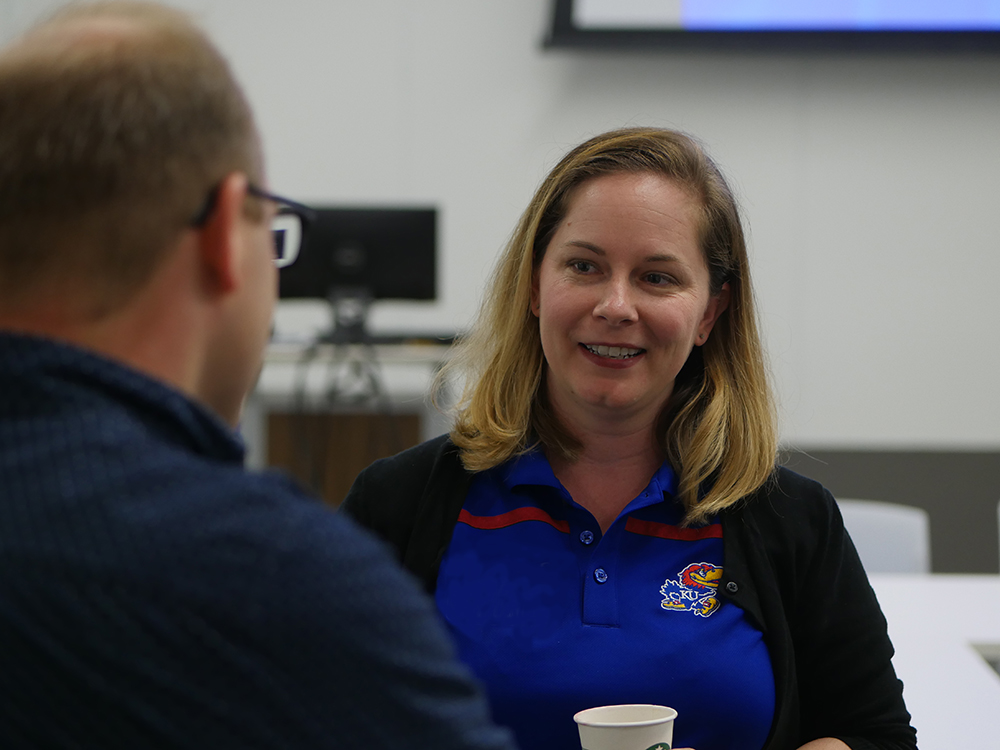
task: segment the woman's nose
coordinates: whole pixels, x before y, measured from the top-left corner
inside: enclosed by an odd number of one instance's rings
[[[594,311],[595,316],[602,318],[613,324],[619,324],[636,320],[637,316],[635,303],[631,286],[626,279],[611,279],[602,289],[602,293]]]

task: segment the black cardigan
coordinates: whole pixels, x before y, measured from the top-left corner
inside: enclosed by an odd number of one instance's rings
[[[719,586],[720,596],[745,610],[763,633],[771,655],[776,691],[775,716],[765,750],[793,750],[809,740],[824,737],[839,738],[855,750],[915,750],[916,741],[902,697],[902,686],[891,665],[893,650],[887,634],[886,622],[832,497],[820,484],[780,467],[766,486],[720,514],[723,529],[724,577]],[[462,467],[456,446],[444,435],[390,458],[378,460],[358,476],[342,507],[359,523],[375,532],[393,547],[401,564],[420,579],[427,591],[433,594],[439,567],[465,499],[472,475]]]

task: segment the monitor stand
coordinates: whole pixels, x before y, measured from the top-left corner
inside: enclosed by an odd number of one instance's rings
[[[332,329],[321,336],[320,342],[334,344],[360,344],[369,343],[370,339],[367,330],[368,313],[373,301],[371,290],[363,287],[335,287],[328,292],[327,300],[331,309]]]
[[[367,330],[367,316],[373,300],[371,290],[365,287],[334,287],[329,290],[327,297],[331,312],[331,328],[319,336],[305,351],[299,362],[295,400],[299,410],[304,410],[306,399],[306,379],[310,365],[316,360],[320,345],[332,345],[333,357],[325,366],[324,402],[328,405],[343,405],[368,408],[380,412],[388,413],[389,407],[380,367],[374,344]]]

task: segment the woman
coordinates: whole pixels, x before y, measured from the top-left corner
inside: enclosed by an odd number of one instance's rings
[[[432,592],[464,659],[486,685],[497,722],[511,726],[524,750],[580,747],[571,716],[582,708],[613,703],[660,703],[678,709],[674,743],[704,750],[879,748],[915,748],[915,739],[892,666],[886,624],[830,494],[817,484],[775,465],[777,429],[756,325],[745,242],[736,203],[721,173],[693,140],[674,131],[638,128],[599,135],[570,152],[543,181],[498,265],[480,320],[448,370],[461,370],[467,383],[452,433],[372,465],[359,476],[345,503],[346,511],[394,545],[403,564]]]

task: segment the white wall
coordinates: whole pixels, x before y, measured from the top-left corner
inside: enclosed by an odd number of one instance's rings
[[[269,155],[271,184],[276,191],[317,203],[432,203],[441,208],[440,300],[433,304],[385,304],[375,312],[375,327],[411,330],[455,330],[470,320],[492,262],[542,175],[568,148],[591,134],[626,123],[678,127],[702,137],[741,194],[751,232],[757,288],[783,414],[784,439],[799,445],[1000,449],[1000,318],[994,300],[1000,266],[1000,57],[745,55],[543,51],[540,43],[549,14],[548,1],[392,0],[176,0],[176,4],[196,11],[232,61],[256,108]],[[0,0],[0,37],[4,38],[56,3],[50,0]],[[304,325],[309,312],[282,310],[282,327]]]

